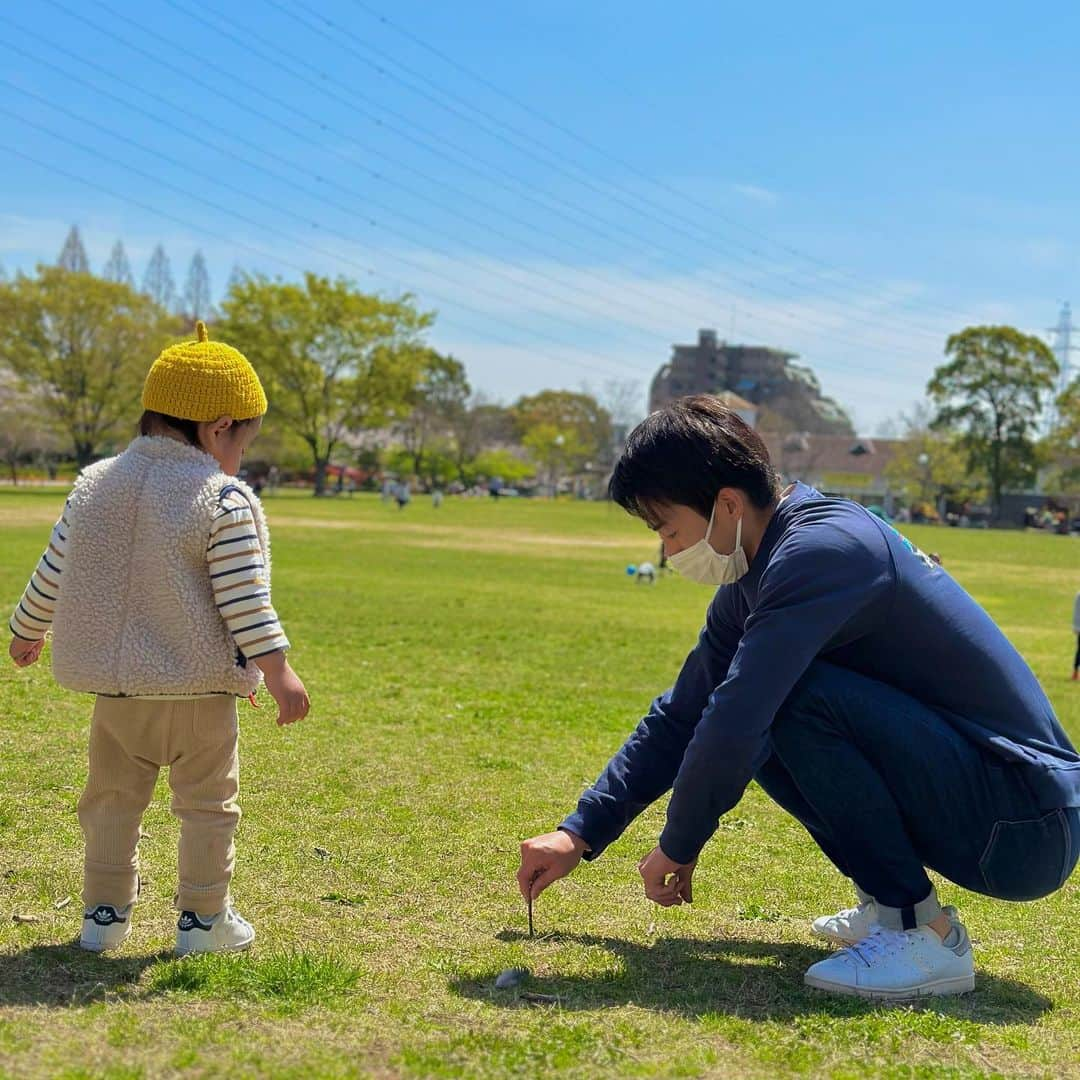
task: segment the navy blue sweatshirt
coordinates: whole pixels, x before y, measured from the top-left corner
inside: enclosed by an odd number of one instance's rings
[[[615,840],[642,810],[673,788],[660,845],[666,856],[682,864],[694,860],[716,829],[721,816],[733,808],[770,752],[770,724],[799,679],[817,657],[890,685],[927,704],[981,748],[1019,767],[1044,809],[1080,805],[1080,756],[1070,744],[1033,672],[984,610],[940,567],[889,526],[852,501],[828,498],[799,483],[775,511],[747,574],[737,583],[719,588],[708,610],[706,623],[674,686],[654,701],[648,713],[562,826],[586,840],[594,857]]]

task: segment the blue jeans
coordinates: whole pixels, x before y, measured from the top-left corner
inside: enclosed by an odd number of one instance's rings
[[[906,928],[927,922],[938,909],[926,866],[966,889],[1008,901],[1035,900],[1063,886],[1080,856],[1080,808],[1041,809],[1017,769],[966,739],[932,708],[894,688],[851,671],[818,660],[811,666],[776,715],[772,731],[772,754],[755,776],[766,793],[802,823],[837,868],[889,912],[882,924]]]

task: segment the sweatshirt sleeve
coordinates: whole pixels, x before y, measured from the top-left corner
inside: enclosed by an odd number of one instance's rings
[[[677,772],[660,845],[666,856],[681,864],[693,861],[717,827],[720,817],[738,803],[748,783],[769,754],[769,729],[776,714],[812,661],[832,642],[858,636],[878,602],[891,596],[896,576],[886,546],[873,550],[864,538],[834,529],[815,528],[804,531],[775,554],[762,578],[756,606],[745,622],[744,632],[724,680],[710,698]]]
[[[53,529],[48,546],[38,563],[9,621],[9,629],[13,635],[24,640],[35,642],[43,639],[52,625],[56,603],[59,597],[62,577],[67,550],[69,529],[67,515],[69,502]]]
[[[637,815],[668,791],[711,692],[723,681],[738,644],[741,621],[732,609],[737,600],[735,587],[719,589],[695,648],[688,656],[673,687],[655,699],[649,711],[594,784],[581,797],[576,810],[559,826],[582,837],[591,848],[585,858],[593,859],[620,836]]]
[[[225,487],[220,495],[219,506],[212,521],[206,554],[215,602],[241,654],[248,660],[289,648],[289,643],[272,605],[265,563],[251,507],[242,491],[235,487]]]

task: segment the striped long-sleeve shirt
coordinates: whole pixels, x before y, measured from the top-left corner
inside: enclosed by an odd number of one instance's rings
[[[20,600],[10,619],[9,628],[13,635],[27,641],[35,642],[44,638],[52,623],[67,549],[67,535],[69,527],[66,515],[70,504],[66,503],[64,512],[53,529],[48,546],[38,563]]]
[[[222,490],[219,508],[212,521],[207,550],[207,557],[215,602],[240,652],[248,660],[290,647],[271,602],[265,564],[250,504],[240,488],[228,486]]]
[[[206,556],[215,602],[240,653],[248,660],[290,647],[271,602],[264,559],[250,505],[239,487],[226,486],[221,493],[218,508],[212,522],[206,550]],[[45,637],[52,623],[67,553],[69,527],[66,512],[55,525],[49,542],[10,620],[9,627],[12,634],[26,641],[38,641]]]

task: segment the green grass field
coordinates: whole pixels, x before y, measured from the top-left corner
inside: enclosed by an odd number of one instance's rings
[[[959,904],[976,945],[977,991],[922,1007],[883,1007],[805,990],[801,974],[825,952],[808,934],[808,919],[848,903],[847,889],[799,827],[753,787],[702,854],[693,908],[659,909],[643,899],[635,866],[657,837],[664,807],[654,807],[601,859],[545,893],[536,906],[538,937],[530,942],[514,879],[519,839],[554,827],[675,671],[696,637],[709,591],[672,577],[653,588],[635,586],[622,569],[655,553],[652,535],[610,505],[449,500],[438,513],[419,499],[403,514],[371,498],[327,500],[283,495],[266,501],[274,535],[274,594],[314,705],[305,723],[279,731],[270,708],[241,710],[242,806],[234,900],[260,933],[251,955],[176,962],[172,957],[175,835],[163,783],[144,823],[143,870],[148,881],[130,940],[115,958],[92,957],[72,945],[80,926],[81,837],[75,811],[84,776],[90,699],[57,690],[46,667],[0,669],[0,1075],[15,1077],[613,1076],[1080,1076],[1080,886],[1036,904],[1007,905],[944,887],[942,896]],[[983,604],[1036,669],[1073,738],[1080,738],[1080,685],[1069,683],[1071,599],[1080,583],[1080,544],[1053,536],[910,529]],[[63,497],[54,492],[0,495],[0,600],[7,616],[39,554]],[[521,990],[494,990],[496,973],[521,964],[533,973]]]

